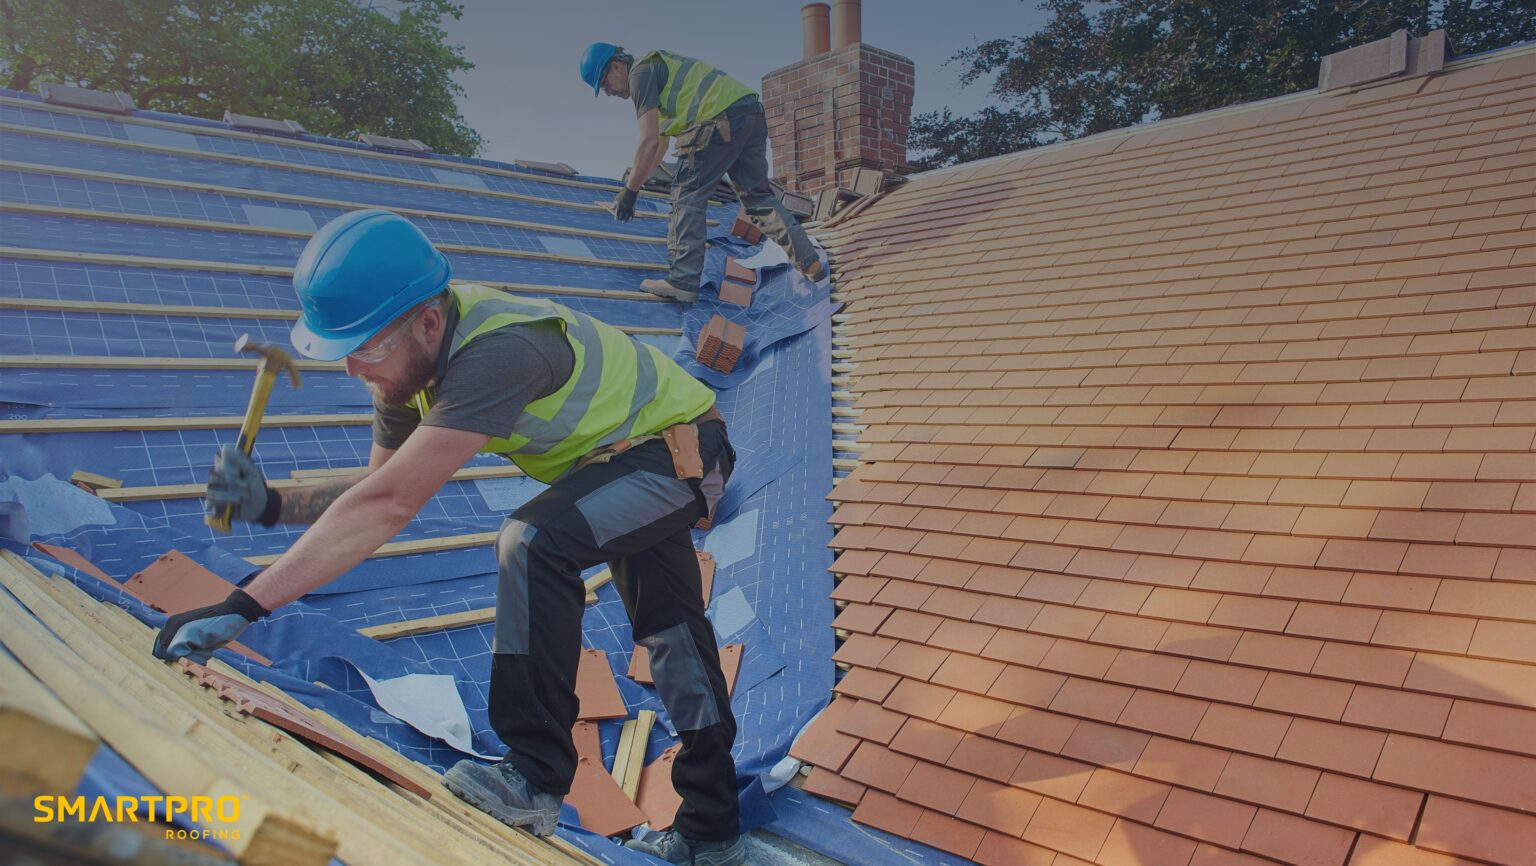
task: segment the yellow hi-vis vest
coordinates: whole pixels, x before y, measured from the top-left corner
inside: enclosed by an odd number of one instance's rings
[[[506,436],[492,438],[480,451],[505,455],[533,478],[548,483],[560,479],[584,454],[622,440],[654,433],[704,414],[715,402],[715,394],[659,350],[589,316],[547,300],[520,297],[475,284],[456,284],[451,288],[460,316],[448,350],[455,354],[478,337],[502,327],[549,320],[559,321],[575,358],[570,378],[556,391],[529,404]],[[411,400],[415,408],[424,415],[430,406],[431,394],[423,390]]]
[[[666,83],[659,95],[659,133],[674,137],[698,121],[712,119],[744,96],[754,95],[755,91],[713,66],[703,61],[662,50],[655,50],[645,55],[636,65],[655,59],[664,63],[668,74]]]

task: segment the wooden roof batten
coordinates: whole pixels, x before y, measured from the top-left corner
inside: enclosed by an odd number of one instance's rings
[[[1320,89],[922,174],[838,224],[831,235],[852,361],[858,364],[861,456],[833,491],[839,681],[832,704],[791,751],[811,766],[805,789],[855,807],[854,820],[984,863],[1277,861],[1341,866],[1528,862],[1536,839],[1536,499],[1536,129],[1536,43],[1444,63],[1444,33],[1395,37],[1330,57]]]

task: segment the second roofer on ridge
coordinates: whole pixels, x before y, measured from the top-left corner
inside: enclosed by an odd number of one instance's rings
[[[826,270],[804,229],[775,197],[769,184],[766,154],[767,126],[759,96],[750,88],[706,62],[664,50],[654,50],[636,59],[616,44],[595,41],[581,59],[581,77],[595,92],[632,100],[636,108],[639,137],[631,170],[613,205],[616,218],[624,223],[632,219],[639,190],[665,158],[669,139],[675,139],[676,168],[668,232],[669,274],[663,279],[646,279],[640,284],[644,291],[686,303],[696,302],[705,259],[706,213],[710,193],[727,176],[741,201],[746,217],[785,250],[797,269],[814,281],[820,281]]]

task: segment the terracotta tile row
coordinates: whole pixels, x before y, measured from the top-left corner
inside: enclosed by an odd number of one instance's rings
[[[913,718],[906,719],[890,750],[870,746],[848,770],[856,785],[882,786],[904,800],[1015,836],[1023,833],[1035,809],[1046,796],[1074,802],[1232,848],[1244,843],[1256,814],[1272,812],[1261,826],[1299,828],[1318,845],[1340,837],[1342,829],[1323,833],[1307,822],[1286,821],[1302,813],[1319,820],[1407,840],[1423,796],[1354,779],[1231,754],[1221,766],[1199,770],[1202,753],[1181,754],[1171,741],[1152,738],[1134,761],[1140,773],[1168,773],[1167,782],[1212,788],[1227,799],[1008,745]],[[1506,821],[1519,821],[1514,814],[1461,803],[1461,809],[1481,809]],[[1267,845],[1277,844],[1262,832],[1246,844],[1262,853]]]
[[[1390,731],[1453,738],[1461,733],[1445,729],[1451,701],[1441,697],[1339,683],[1307,676],[1225,666],[1209,662],[1163,663],[1161,655],[1107,650],[1102,656],[1091,646],[1057,642],[1044,651],[1032,646],[1024,657],[1037,659],[1042,669],[952,653],[933,664],[914,664],[910,645],[881,638],[857,636],[847,643],[839,661],[855,660],[877,670],[856,671],[851,677],[879,676],[885,703],[906,712],[937,717],[912,708],[924,704],[923,690],[907,684],[895,685],[893,674],[941,687],[932,697],[949,698],[962,691],[1008,703],[1194,741],[1259,756],[1280,757],[1321,768],[1367,776]],[[865,703],[865,712],[841,731],[889,744],[897,733],[899,720],[873,703]],[[1309,747],[1310,738],[1325,733],[1351,748],[1345,752]],[[1507,715],[1506,724],[1531,723],[1531,712],[1491,707]],[[1013,655],[1010,643],[998,640],[981,652]],[[1534,747],[1528,743],[1515,749],[1530,752]]]
[[[1072,566],[1071,573],[1120,579],[1132,574],[1158,575],[1149,582],[1174,583],[1173,575],[1194,574],[1202,562],[1229,562],[1337,573],[1337,581],[1344,586],[1351,573],[1399,574],[1407,578],[1459,578],[1480,581],[1529,581],[1534,548],[1497,545],[1498,540],[1534,518],[1524,514],[1500,515],[1469,514],[1416,518],[1418,527],[1431,534],[1453,525],[1483,545],[1393,541],[1383,537],[1356,538],[1241,530],[1242,521],[1263,516],[1266,508],[1235,508],[1229,503],[1202,503],[1030,493],[997,495],[998,506],[986,513],[928,509],[905,526],[880,525],[898,511],[873,507],[861,522],[844,529],[835,545],[841,549],[883,550],[887,553],[945,555],[973,562],[1044,570]],[[1379,515],[1359,509],[1305,509],[1294,525],[1313,532],[1325,532],[1331,519],[1344,532],[1373,532]],[[1032,498],[1049,502],[1045,516],[1015,513],[1016,501]],[[1157,520],[1152,527],[1104,519],[1108,516]],[[1004,538],[978,538],[977,533],[1002,534]],[[899,555],[889,558],[887,569],[902,561]],[[839,522],[853,519],[839,510]],[[962,525],[966,534],[949,531]]]
[[[1448,580],[1352,570],[1325,557],[1340,548],[1321,545],[1320,565],[1289,566],[1128,553],[1030,541],[977,545],[978,539],[946,534],[925,533],[911,545],[898,541],[909,553],[889,550],[892,538],[903,539],[905,532],[866,525],[843,528],[834,539],[834,546],[845,551],[834,572],[907,579],[912,583],[890,587],[880,604],[921,607],[938,586],[948,588],[934,604],[952,606],[929,611],[970,617],[990,600],[978,593],[997,594],[1047,602],[1060,602],[1174,620],[1284,631],[1299,637],[1321,637],[1456,653],[1493,654],[1495,658],[1519,658],[1536,593],[1532,584]],[[1126,535],[1122,527],[1098,525],[1106,530],[1097,540],[1107,545]],[[987,560],[967,559],[968,553],[991,548],[1011,555]],[[1499,576],[1497,568],[1479,574],[1462,571],[1457,577]],[[1248,545],[1249,551],[1266,538],[1262,535]],[[1486,601],[1468,601],[1485,593]]]
[[[949,621],[940,626],[946,636],[929,644],[957,651],[939,661],[925,679],[984,694],[996,683],[1013,683],[1017,679],[999,664],[1043,665],[1061,673],[1086,675],[1132,686],[1142,686],[1369,727],[1463,740],[1476,728],[1467,721],[1447,729],[1451,698],[1370,687],[1370,683],[1401,687],[1416,659],[1415,654],[1328,642],[1308,642],[1302,661],[1287,668],[1284,653],[1276,657],[1251,647],[1257,635],[1249,633],[1238,639],[1234,661],[1251,667],[1226,667],[1216,661],[1178,659],[1121,642],[1119,647],[1051,638],[1048,632],[1036,633],[1032,623],[999,617],[1000,627]],[[1141,715],[1148,706],[1155,707],[1158,721],[1146,724],[1146,729],[1173,734],[1181,724],[1198,724],[1198,714],[1183,723],[1175,709],[1181,706],[1195,714],[1197,706],[1154,696],[1133,696],[1120,722],[1134,724],[1127,716]],[[891,637],[852,636],[837,660],[879,666],[899,643]],[[885,700],[894,680],[872,672],[860,672],[844,692]],[[1531,724],[1536,714],[1511,708],[1490,720],[1502,726]],[[1536,754],[1536,741],[1524,743],[1512,735],[1495,735],[1502,748]],[[1491,692],[1503,702],[1527,700],[1527,695],[1517,688]],[[925,655],[906,652],[891,664],[909,665]],[[1490,690],[1467,678],[1458,690],[1472,686],[1488,698]],[[1483,720],[1485,711],[1464,702],[1462,710]],[[1112,635],[1096,629],[1090,640],[1107,643]],[[1444,667],[1445,658],[1424,656],[1424,663]],[[1044,610],[1036,605],[1019,609],[1026,617]],[[1359,681],[1359,687],[1318,676]],[[1428,676],[1423,685],[1435,686],[1435,680]],[[1162,652],[1179,651],[1165,645]],[[1256,719],[1237,720],[1251,725]],[[1201,736],[1219,736],[1214,730]]]
[[[1201,841],[1299,862],[1341,863],[1355,835],[1345,827],[1327,826],[1297,815],[1248,805],[1034,751],[1021,750],[1006,763],[1017,765],[1008,781],[995,781],[870,744],[862,747],[845,772],[855,785],[865,786],[854,819],[894,832],[913,831],[911,837],[964,856],[972,857],[984,833],[1019,839],[1075,856],[1094,858],[1111,839],[1122,856],[1148,857],[1150,851],[1174,849],[1189,857]],[[1315,774],[1299,789],[1299,805],[1315,802],[1314,811],[1348,821],[1373,822],[1379,815],[1350,810],[1342,798],[1363,793],[1329,785],[1314,796]],[[1409,813],[1395,815],[1395,830],[1400,834],[1411,828],[1417,804]],[[922,821],[943,830],[923,839],[916,832]],[[951,736],[944,739],[941,751],[947,751]],[[924,722],[925,731],[941,730]]]

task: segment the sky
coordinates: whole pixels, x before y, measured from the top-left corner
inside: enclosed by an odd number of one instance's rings
[[[466,121],[486,140],[481,156],[509,162],[518,159],[568,163],[584,174],[617,178],[629,164],[636,138],[635,116],[629,102],[606,96],[594,97],[579,77],[579,58],[589,43],[602,40],[618,44],[637,56],[657,46],[707,60],[759,91],[763,74],[803,59],[800,0],[560,0],[532,3],[509,0],[463,0],[462,19],[445,21],[449,44],[460,45],[476,69],[457,77],[466,92],[459,104]],[[909,57],[916,66],[914,114],[949,107],[958,114],[969,114],[992,101],[984,82],[961,89],[956,65],[943,65],[956,51],[988,38],[1027,34],[1046,20],[1034,0],[956,0],[944,4],[921,0],[863,0],[862,42]]]

